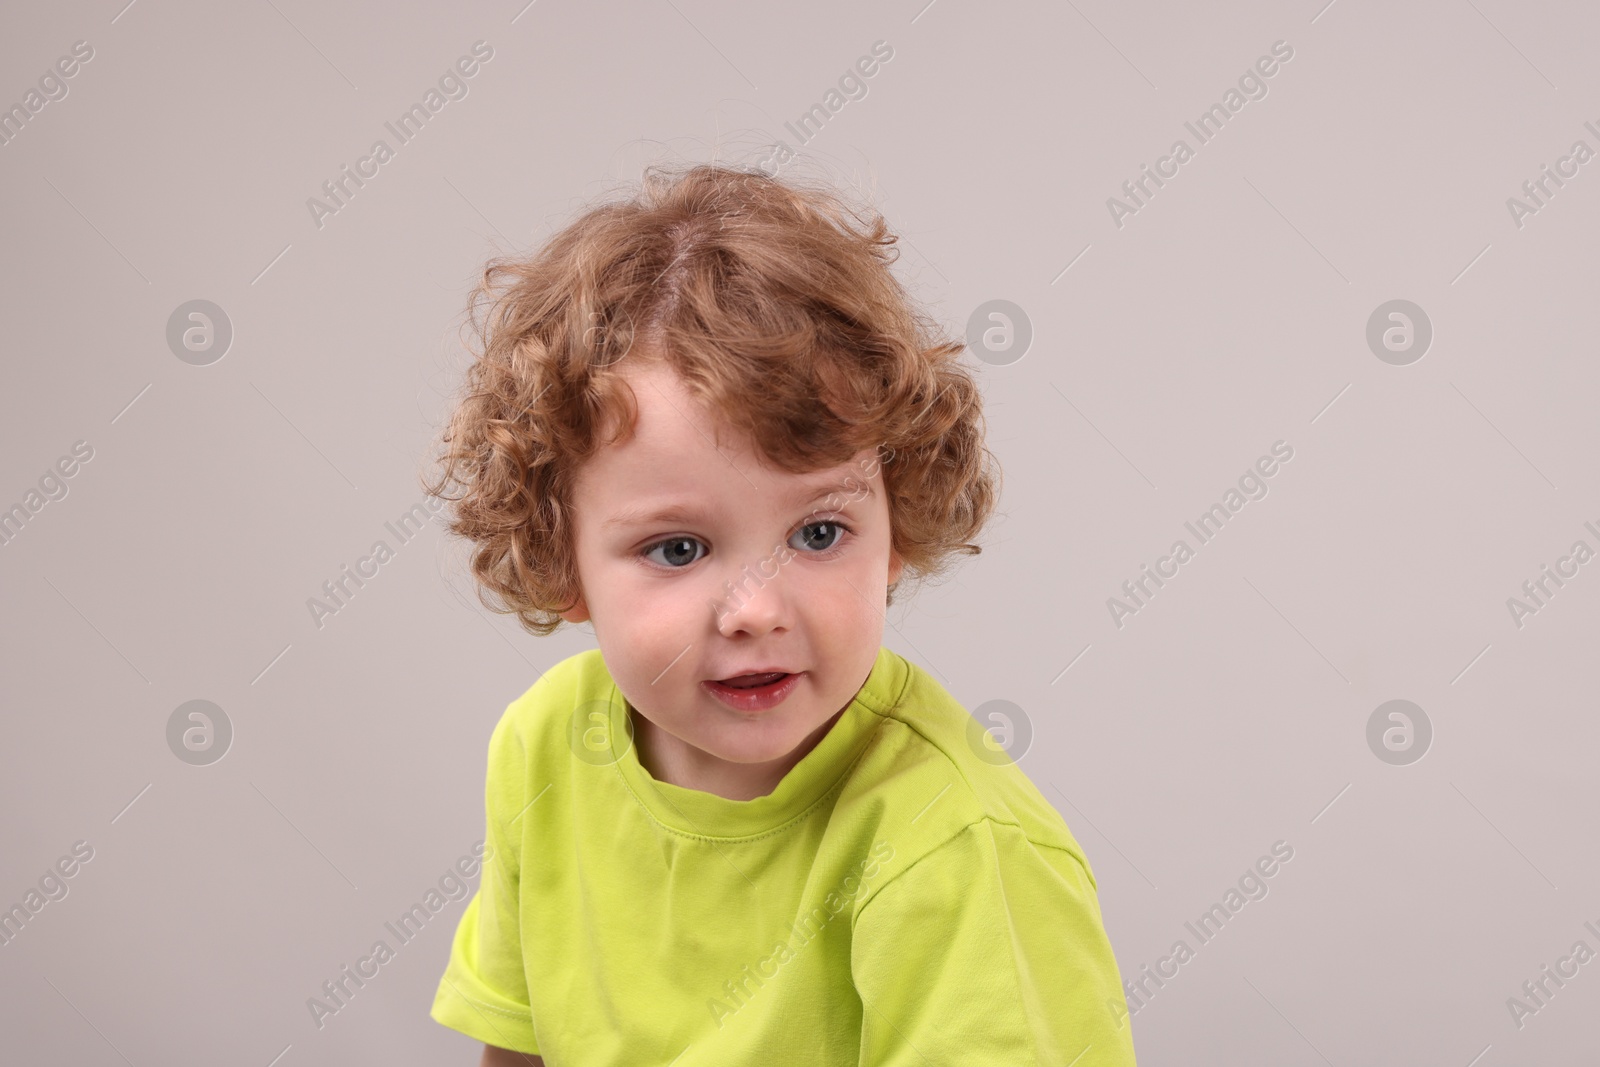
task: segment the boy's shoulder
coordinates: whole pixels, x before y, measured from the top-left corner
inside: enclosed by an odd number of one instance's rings
[[[1020,835],[1035,847],[1069,853],[1088,871],[1087,861],[1061,814],[1005,750],[994,743],[988,730],[939,681],[918,665],[906,660],[906,677],[896,699],[868,707],[884,719],[839,802],[877,812],[887,835],[898,824],[915,831],[925,853],[986,821]],[[1007,729],[1027,728],[1024,723],[1007,723]]]
[[[548,667],[543,674],[508,706],[507,715],[521,718],[534,717],[575,697],[583,699],[609,699],[612,680],[599,649],[591,648],[572,654]]]
[[[879,660],[885,671],[854,698],[880,721],[838,795],[834,809],[861,830],[860,818],[907,843],[920,842],[912,851],[926,854],[986,821],[1024,837],[1033,847],[1068,853],[1088,871],[1088,862],[1060,813],[1005,750],[996,746],[982,723],[925,669],[884,647]],[[526,773],[529,761],[554,760],[541,776],[552,781],[566,777],[571,754],[584,755],[591,733],[606,741],[616,690],[599,648],[583,650],[556,662],[504,709],[491,741],[492,764],[514,759]]]
[[[613,691],[613,683],[604,663],[600,650],[596,648],[574,653],[548,667],[535,682],[506,706],[494,730],[496,748],[514,742],[517,749],[526,749],[539,740],[563,736],[573,729],[575,720],[583,720],[585,710],[601,714],[609,707]],[[541,751],[564,752],[562,747],[539,746]]]

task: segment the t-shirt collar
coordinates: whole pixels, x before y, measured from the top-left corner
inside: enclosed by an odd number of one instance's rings
[[[627,719],[630,711],[626,699],[613,681],[610,694],[614,764],[630,792],[658,823],[678,833],[708,838],[739,838],[773,831],[802,816],[838,785],[863,751],[887,712],[897,704],[909,678],[909,663],[888,648],[880,647],[872,669],[858,692],[822,739],[791,768],[770,794],[743,802],[657,780],[639,762]]]

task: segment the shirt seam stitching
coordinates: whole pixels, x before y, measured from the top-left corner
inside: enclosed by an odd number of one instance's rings
[[[792,830],[812,815],[818,807],[843,788],[851,773],[866,755],[881,734],[885,720],[895,718],[871,701],[863,699],[859,689],[853,700],[878,717],[878,721],[871,730],[857,755],[840,773],[836,780],[810,804],[784,824],[753,836],[737,837],[719,837],[686,831],[665,824],[651,811],[615,762],[611,766],[627,792],[652,823],[669,833],[686,839],[713,843],[740,844],[753,843]],[[888,711],[899,707],[913,680],[909,662],[891,650],[887,650],[902,661],[903,677],[901,685],[888,706]]]
[[[883,724],[881,718],[871,731],[857,756],[840,774],[837,780],[810,804],[781,825],[752,836],[722,837],[682,830],[664,823],[648,807],[616,764],[612,765],[617,777],[630,797],[640,808],[650,822],[663,831],[684,839],[715,844],[745,845],[755,843],[793,830],[815,813],[818,808],[842,789],[856,765],[863,759],[880,734]]]
[[[1085,864],[1072,850],[1045,842],[1034,840],[1020,824],[1005,822],[985,813],[951,832],[945,839],[926,851],[909,865],[905,867],[880,884],[864,898],[851,919],[852,935],[861,915],[879,895],[922,863],[951,844],[956,839],[981,823],[985,823],[1017,829],[1026,842],[1036,847],[1048,848],[1064,853],[1071,858],[1082,868]]]
[[[969,796],[976,800],[977,795],[959,762],[943,749],[938,743],[911,720],[891,714],[900,708],[904,694],[910,687],[912,671],[908,669],[906,681],[895,701],[886,709],[871,709],[876,712],[902,725],[912,732],[930,748],[939,754],[960,779],[967,790]],[[1008,822],[999,819],[985,809],[977,818],[952,832],[951,836],[930,851],[934,851],[977,822],[986,820],[996,825],[1016,827],[1029,843],[1039,847],[1045,847],[1065,852],[1089,873],[1084,858],[1070,848],[1034,839],[1020,822]],[[1089,875],[1091,885],[1095,884],[1093,878]],[[888,882],[878,888],[887,887]],[[906,660],[908,668],[912,666]]]
[[[521,1013],[507,1010],[481,1000],[463,991],[455,990],[456,995],[476,1008],[484,1009],[517,1021],[526,1021],[531,1028],[532,1022],[531,1010],[525,1015]]]

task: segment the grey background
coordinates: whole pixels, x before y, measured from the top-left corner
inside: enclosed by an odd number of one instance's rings
[[[1140,1063],[1577,1064],[1599,1047],[1600,963],[1590,963],[1519,1030],[1505,1001],[1600,923],[1595,700],[1600,564],[1592,561],[1519,629],[1505,602],[1600,521],[1594,297],[1600,162],[1591,162],[1519,229],[1505,202],[1600,121],[1595,7],[1574,2],[1114,4],[601,4],[317,5],[294,0],[231,4],[9,4],[0,38],[0,102],[9,106],[80,39],[96,54],[0,154],[5,387],[0,395],[0,507],[10,508],[80,439],[95,455],[1,552],[0,902],[9,907],[80,838],[96,853],[0,955],[0,1026],[8,1061],[76,1064],[476,1062],[477,1045],[426,1018],[463,900],[452,903],[319,1030],[305,1004],[481,838],[484,747],[499,713],[549,665],[594,643],[585,629],[538,641],[476,605],[463,554],[435,526],[401,547],[384,528],[422,498],[417,475],[464,360],[457,334],[465,293],[489,254],[528,248],[651,162],[754,161],[780,138],[800,151],[796,174],[828,177],[873,198],[906,242],[897,271],[958,335],[986,300],[1015,301],[1035,334],[1023,359],[978,367],[1007,491],[981,557],[889,613],[885,642],[935,674],[967,707],[1009,699],[1029,716],[1034,741],[1021,761],[1087,850],[1123,974],[1152,963],[1278,839],[1295,857],[1132,1020]],[[338,214],[316,227],[305,204],[481,38],[495,56]],[[1295,456],[1135,617],[1116,627],[1105,604],[1280,439]],[[1295,52],[1253,100],[1121,229],[1105,205],[1279,39]],[[1392,298],[1425,308],[1435,333],[1424,359],[1395,367],[1367,348],[1367,317]],[[235,735],[222,761],[194,767],[167,748],[168,716],[196,698],[224,708]],[[1423,760],[1395,767],[1367,747],[1367,718],[1391,698],[1423,707],[1435,734]],[[194,367],[167,348],[167,318],[195,298],[218,303],[235,330],[224,359]],[[807,146],[784,130],[880,39],[894,56]],[[382,537],[397,555],[320,629],[305,602]]]

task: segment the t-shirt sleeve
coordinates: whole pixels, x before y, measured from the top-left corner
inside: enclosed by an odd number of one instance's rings
[[[440,981],[430,1013],[435,1021],[491,1045],[532,1054],[539,1052],[532,1022],[520,933],[519,908],[521,822],[517,821],[525,807],[526,757],[510,716],[503,716],[491,736],[485,787],[486,827],[484,858],[478,890],[465,909],[455,931],[447,967]]]
[[[852,974],[863,1004],[860,1067],[907,1067],[1014,1064],[1084,1067],[1134,1067],[1135,1060],[1117,965],[1104,929],[1092,874],[1072,852],[1030,843],[1019,828],[982,820],[963,830],[881,887],[858,913],[852,939]]]

